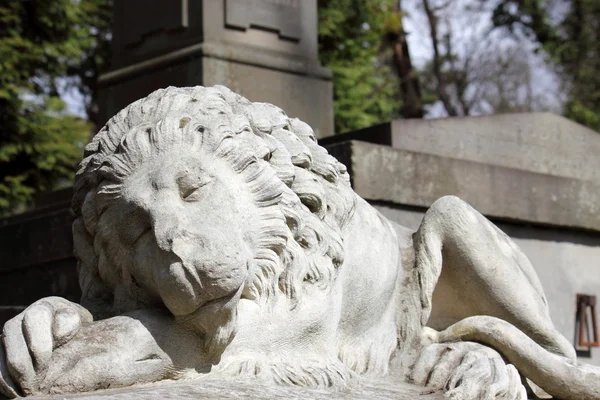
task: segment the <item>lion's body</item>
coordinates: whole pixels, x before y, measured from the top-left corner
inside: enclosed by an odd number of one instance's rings
[[[43,298],[6,324],[3,333],[6,361],[0,348],[0,393],[9,396],[83,391],[170,379],[198,378],[204,374],[247,375],[277,383],[310,386],[344,386],[357,374],[406,378],[418,384],[444,388],[453,399],[525,399],[519,372],[562,399],[600,399],[600,372],[574,365],[574,348],[553,328],[543,290],[529,261],[512,240],[458,197],[442,197],[426,212],[417,233],[390,222],[352,190],[346,168],[319,146],[310,127],[270,104],[253,103],[223,87],[162,89],[132,104],[113,117],[87,147],[76,177],[73,209],[77,218],[72,227],[84,308],[59,298]]]
[[[389,361],[398,344],[398,330],[396,324],[396,292],[398,288],[398,282],[404,280],[405,274],[401,264],[398,238],[391,224],[378,212],[362,199],[357,198],[355,210],[349,222],[342,231],[346,257],[339,276],[342,296],[340,322],[338,330],[338,353],[341,360],[356,372],[383,375],[387,373]]]
[[[525,256],[485,218],[456,198],[443,198],[431,207],[413,241],[413,233],[389,222],[351,189],[347,169],[318,145],[309,126],[269,104],[252,103],[223,87],[162,89],[128,106],[108,122],[88,146],[76,180],[73,207],[77,217],[74,228],[84,305],[100,317],[165,308],[184,332],[195,332],[203,345],[199,361],[214,365],[213,372],[256,375],[280,382],[308,385],[333,385],[346,382],[353,373],[385,376],[394,352],[410,347],[417,350],[432,312],[440,330],[444,328],[443,316],[452,322],[483,313],[506,320],[554,353],[573,356],[568,344],[552,327],[542,290]],[[461,304],[456,315],[446,315],[461,295],[470,294],[470,304]],[[519,382],[505,378],[502,384],[522,388]],[[446,292],[433,293],[437,283]],[[170,369],[180,368],[173,359]]]

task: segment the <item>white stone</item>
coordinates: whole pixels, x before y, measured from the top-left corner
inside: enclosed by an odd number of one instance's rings
[[[0,392],[6,396],[75,393],[163,381],[243,376],[263,385],[293,385],[314,388],[348,388],[365,377],[427,385],[453,399],[525,399],[527,394],[519,375],[525,376],[552,395],[565,399],[600,399],[600,370],[575,364],[575,351],[552,325],[542,287],[530,263],[513,241],[476,211],[456,197],[445,197],[432,204],[416,233],[390,222],[351,190],[346,168],[319,146],[310,127],[270,104],[252,103],[221,86],[161,89],[123,109],[94,137],[76,174],[73,233],[83,295],[80,306],[57,297],[39,300],[4,326],[0,358]],[[435,286],[439,307],[431,309]]]

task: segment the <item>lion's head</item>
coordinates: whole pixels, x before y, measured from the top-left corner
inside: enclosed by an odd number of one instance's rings
[[[319,146],[310,127],[297,119],[288,118],[282,110],[269,104],[253,103],[223,87],[217,87],[169,88],[157,91],[127,107],[112,118],[87,147],[76,177],[73,208],[77,217],[74,228],[83,305],[98,315],[110,315],[163,303],[175,316],[186,316],[207,308],[213,315],[215,306],[229,311],[227,321],[219,324],[218,332],[207,332],[218,342],[226,342],[235,329],[235,300],[245,297],[267,308],[273,296],[285,296],[291,309],[301,302],[305,287],[329,289],[344,258],[341,230],[353,209],[355,197],[350,187],[346,168]]]

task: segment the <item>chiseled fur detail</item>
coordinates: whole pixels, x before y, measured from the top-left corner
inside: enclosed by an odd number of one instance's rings
[[[73,226],[78,233],[75,243],[83,305],[96,316],[102,318],[151,305],[119,256],[124,250],[103,227],[111,222],[111,215],[104,216],[121,194],[122,183],[146,160],[177,145],[201,149],[226,160],[248,185],[262,217],[260,247],[252,261],[253,277],[242,289],[245,296],[266,307],[271,297],[279,290],[287,297],[292,308],[299,302],[300,286],[304,281],[325,289],[333,285],[344,262],[345,252],[342,230],[355,212],[358,197],[351,188],[346,168],[316,143],[315,135],[309,126],[298,119],[288,118],[282,110],[270,104],[253,103],[221,86],[210,87],[170,88],[157,91],[125,108],[111,119],[86,148],[76,176],[73,208],[77,218]],[[369,332],[350,342],[339,341],[339,359],[324,362],[300,361],[294,365],[246,360],[219,367],[222,372],[263,376],[267,373],[275,382],[314,386],[328,386],[347,381],[352,374],[347,368],[360,373],[385,374],[391,357],[397,346],[396,310],[391,303],[385,317],[388,328],[373,335]],[[229,320],[207,336],[206,346],[211,351],[225,347],[235,334],[237,311],[227,310]],[[402,332],[419,321],[403,319]]]

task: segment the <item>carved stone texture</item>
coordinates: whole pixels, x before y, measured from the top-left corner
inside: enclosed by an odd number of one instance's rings
[[[100,97],[99,123],[103,123],[131,102],[166,86],[224,85],[254,101],[265,101],[282,106],[289,115],[301,118],[312,126],[317,137],[325,137],[334,134],[332,78],[331,72],[320,64],[318,53],[317,28],[317,0],[127,0],[115,2],[111,70],[99,77]]]
[[[566,399],[600,399],[600,370],[575,363],[575,350],[555,329],[549,317],[545,294],[529,261],[511,239],[463,201],[450,195],[433,202],[416,233],[390,222],[352,191],[346,168],[317,144],[311,127],[270,104],[253,103],[221,86],[163,89],[131,104],[112,118],[87,147],[76,176],[73,233],[82,295],[81,306],[56,296],[39,300],[4,325],[0,350],[0,392],[6,396],[75,393],[161,381],[242,376],[264,384],[348,388],[365,376],[421,384],[454,399],[526,399],[523,375],[555,397]],[[426,326],[432,311],[432,293],[438,285],[445,301],[435,330]],[[441,313],[460,310],[461,319],[444,324]]]
[[[225,7],[226,7],[225,18],[226,25],[237,28],[246,29],[253,27],[270,31],[276,31],[282,39],[296,40],[300,40],[302,36],[301,18],[300,9],[300,0],[226,0]]]
[[[233,377],[225,379],[223,377],[213,378],[208,376],[202,379],[197,380],[161,382],[154,384],[139,385],[135,387],[102,390],[69,396],[69,399],[86,400],[135,400],[182,399],[196,400],[205,399],[275,399],[318,400],[379,399],[412,400],[423,398],[425,400],[440,400],[444,398],[441,390],[435,391],[427,389],[414,385],[398,382],[363,380],[360,384],[339,390],[329,390],[288,385],[271,385],[259,383],[252,379],[242,379]],[[27,398],[30,399],[49,399],[45,396]],[[52,396],[57,400],[65,400],[63,396]]]

